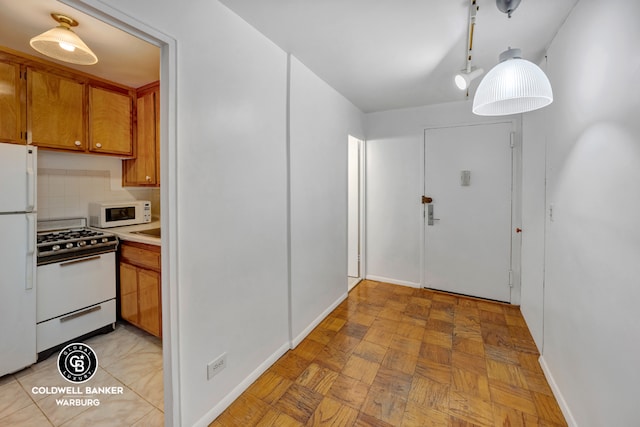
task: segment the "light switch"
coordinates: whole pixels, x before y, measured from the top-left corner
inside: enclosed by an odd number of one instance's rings
[[[470,186],[470,171],[468,170],[462,170],[461,173],[461,186]]]

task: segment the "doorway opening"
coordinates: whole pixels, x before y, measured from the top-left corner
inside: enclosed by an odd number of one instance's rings
[[[348,290],[353,289],[362,279],[364,275],[363,270],[363,257],[362,253],[364,246],[363,242],[364,238],[363,228],[364,220],[363,216],[364,186],[364,160],[364,141],[349,135],[348,138],[348,213],[347,230],[348,228],[347,250],[348,258],[347,262]]]

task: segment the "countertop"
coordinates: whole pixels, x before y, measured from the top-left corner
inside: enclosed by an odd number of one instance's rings
[[[157,220],[150,223],[136,225],[116,227],[106,229],[103,231],[115,234],[120,239],[126,241],[142,243],[159,246],[161,245],[161,238],[152,237],[140,234],[135,234],[131,232],[149,229],[160,228],[160,221]]]

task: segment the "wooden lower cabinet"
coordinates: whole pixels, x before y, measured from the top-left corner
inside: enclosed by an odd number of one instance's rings
[[[123,319],[158,337],[162,337],[162,315],[160,261],[160,247],[156,246],[124,241],[121,245],[120,250],[120,312]]]

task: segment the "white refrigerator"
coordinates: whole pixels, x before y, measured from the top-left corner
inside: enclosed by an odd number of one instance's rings
[[[37,160],[36,148],[32,146],[0,143],[0,376],[17,371],[34,363],[37,359],[36,346],[36,189]]]

